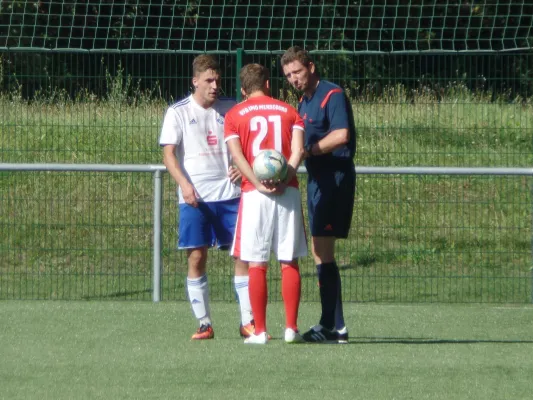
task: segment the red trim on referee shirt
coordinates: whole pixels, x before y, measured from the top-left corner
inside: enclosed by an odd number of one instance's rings
[[[330,97],[335,93],[342,93],[342,89],[340,89],[336,88],[338,89],[333,89],[329,91],[324,99],[321,104],[321,108],[324,108],[326,105]]]

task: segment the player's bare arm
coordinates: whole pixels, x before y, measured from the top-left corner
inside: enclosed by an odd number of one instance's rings
[[[230,138],[226,143],[235,164],[242,174],[249,182],[253,184],[256,189],[262,193],[269,194],[279,194],[279,189],[275,187],[269,187],[265,186],[262,182],[258,180],[254,173],[252,168],[244,156],[241,144],[239,138]]]
[[[194,207],[198,206],[197,200],[199,196],[194,187],[189,181],[183,172],[176,157],[175,153],[176,145],[165,145],[163,148],[163,162],[170,174],[181,189],[184,200],[186,203]]]
[[[323,138],[312,146],[310,155],[309,152],[306,152],[305,157],[306,158],[312,155],[315,156],[330,153],[339,148],[345,145],[349,142],[350,138],[350,134],[347,128],[340,129],[334,130],[329,133]]]

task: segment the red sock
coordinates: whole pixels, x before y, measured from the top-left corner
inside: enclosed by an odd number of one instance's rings
[[[282,269],[282,295],[285,307],[286,327],[297,331],[297,322],[301,293],[301,279],[298,265],[296,263],[292,264],[288,264],[282,263],[281,267]]]
[[[268,296],[266,275],[267,269],[266,267],[256,266],[250,266],[249,271],[249,294],[255,326],[255,334],[257,335],[266,331],[266,313]]]

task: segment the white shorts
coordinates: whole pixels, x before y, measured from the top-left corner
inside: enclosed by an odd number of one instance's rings
[[[256,190],[242,193],[235,234],[231,254],[244,261],[255,262],[268,262],[272,251],[279,261],[288,261],[301,257],[307,256],[307,247],[301,202],[301,196],[299,190],[293,187],[288,187],[282,195],[276,196],[263,194]]]

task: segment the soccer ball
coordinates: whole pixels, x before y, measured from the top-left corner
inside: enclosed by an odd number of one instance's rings
[[[284,180],[287,174],[288,164],[287,166],[287,161],[281,153],[273,149],[267,149],[259,152],[255,158],[253,164],[253,171],[256,177],[260,180]]]

